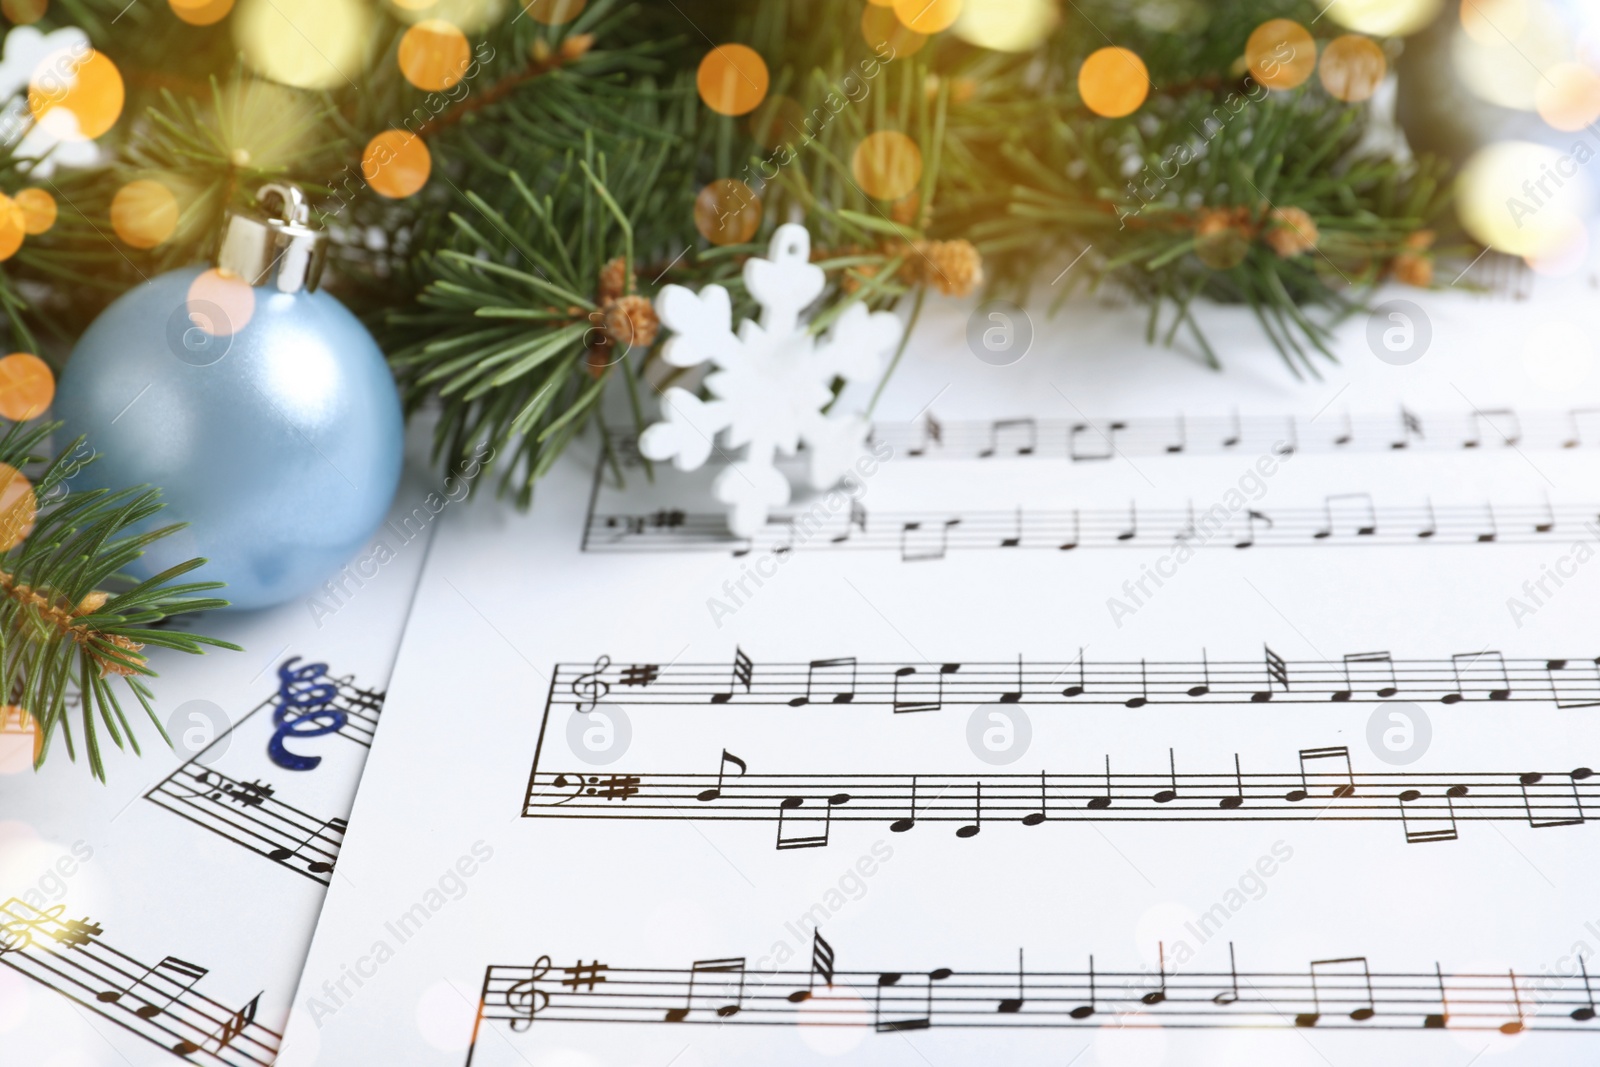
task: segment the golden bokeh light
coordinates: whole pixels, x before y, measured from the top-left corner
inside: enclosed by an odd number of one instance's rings
[[[0,14],[13,23],[19,25],[28,25],[40,20],[48,10],[48,0],[0,0]]]
[[[1456,180],[1456,209],[1462,225],[1475,240],[1500,252],[1529,257],[1546,257],[1564,247],[1592,205],[1593,191],[1575,158],[1543,145],[1521,141],[1509,141],[1488,145],[1477,152],[1463,166]]]
[[[55,391],[55,379],[48,365],[41,359],[29,353],[13,353],[0,359],[0,417],[16,422],[31,420],[44,413],[52,402]]]
[[[70,49],[61,49],[44,58],[35,68],[29,83],[28,104],[35,121],[59,140],[80,141],[97,138],[110,130],[120,116],[125,100],[124,82],[116,65],[103,54],[91,49],[82,56],[74,56]]]
[[[425,185],[431,172],[431,154],[423,140],[408,131],[391,129],[378,134],[370,140],[363,153],[362,172],[371,187],[382,196],[392,199],[402,199],[415,194]]]
[[[712,244],[721,246],[746,243],[754,236],[760,224],[762,209],[759,197],[743,182],[733,179],[721,179],[708,183],[697,195],[694,206],[694,220],[697,230]]]
[[[176,230],[180,213],[177,198],[165,184],[151,179],[140,179],[125,184],[114,196],[110,210],[111,224],[114,231],[126,244],[139,249],[153,248],[168,240]]]
[[[15,196],[14,201],[21,212],[25,231],[30,235],[44,234],[55,224],[58,213],[57,205],[53,197],[43,189],[30,188],[22,190]]]
[[[546,25],[562,25],[577,17],[583,10],[588,0],[524,0],[524,10],[536,21]]]
[[[1548,89],[1547,78],[1551,69],[1572,59],[1574,34],[1546,3],[1519,9],[1524,17],[1510,20],[1478,35],[1468,30],[1466,23],[1449,35],[1450,61],[1460,82],[1478,98],[1498,106],[1530,111],[1536,108],[1541,88]],[[1497,17],[1492,10],[1487,19]]]
[[[197,328],[214,337],[232,336],[244,328],[252,318],[255,307],[254,289],[240,276],[213,268],[198,274],[191,283],[186,295],[190,319]]]
[[[36,496],[31,482],[26,476],[7,464],[0,463],[0,551],[6,551],[18,545],[32,532],[37,514]]]
[[[234,0],[167,0],[173,12],[180,20],[195,26],[209,26],[221,21],[233,10]]]
[[[1317,55],[1315,43],[1309,32],[1297,22],[1289,19],[1272,19],[1259,25],[1247,39],[1245,55],[1248,68],[1257,81],[1271,89],[1284,90],[1296,87],[1308,79],[1316,65]]]
[[[1150,86],[1147,68],[1141,58],[1130,50],[1118,47],[1104,47],[1089,55],[1079,69],[1077,83],[1080,96],[1085,106],[1098,115],[1111,118],[1123,117],[1137,110],[1147,97]]]
[[[23,209],[11,198],[0,192],[0,261],[7,260],[21,248],[26,234],[26,221]]]
[[[1536,109],[1543,120],[1557,130],[1572,132],[1580,131],[1600,118],[1600,75],[1588,67],[1577,63],[1563,62],[1549,69],[1536,85],[1535,97]]]
[[[1060,22],[1060,13],[1057,0],[986,0],[964,6],[953,28],[955,35],[976,46],[1002,52],[1027,52],[1039,47]]]
[[[1575,220],[1576,226],[1560,244],[1539,255],[1532,255],[1525,257],[1527,264],[1535,273],[1549,277],[1568,277],[1580,271],[1588,261],[1590,246],[1587,228],[1581,220]]]
[[[1483,44],[1498,45],[1507,40],[1514,40],[1525,30],[1528,20],[1528,0],[1462,0],[1459,13],[1462,29],[1475,40]]]
[[[414,86],[425,91],[434,92],[449,89],[460,81],[471,63],[470,45],[464,33],[449,22],[437,19],[428,19],[413,25],[403,35],[398,48],[398,64],[405,79]]]
[[[505,18],[507,11],[517,0],[386,0],[388,10],[401,22],[409,25],[428,19],[438,19],[449,22],[470,37],[485,32]],[[522,18],[520,11],[516,17]]]
[[[943,31],[953,25],[962,12],[963,0],[893,0],[893,9],[898,19],[910,30],[925,35],[929,35]]]
[[[897,58],[913,55],[923,47],[927,40],[927,36],[906,28],[889,7],[868,5],[863,10],[860,26],[862,35],[868,46],[880,54],[890,54]],[[883,51],[886,46],[893,51],[889,53]]]
[[[705,55],[697,70],[697,86],[700,97],[707,107],[720,114],[732,116],[744,115],[754,110],[765,99],[769,84],[769,70],[761,56],[751,48],[740,44],[724,44],[714,48]]]
[[[240,0],[232,25],[234,39],[249,67],[265,78],[301,89],[327,89],[354,85],[368,57],[375,31],[373,11],[364,0]]]
[[[1414,33],[1430,24],[1444,8],[1444,0],[1333,0],[1327,10],[1332,19],[1349,30],[1380,37],[1405,36]],[[1477,0],[1464,0],[1464,6]]]
[[[898,200],[917,187],[923,172],[923,156],[915,141],[899,131],[879,131],[866,136],[856,148],[851,158],[851,172],[858,186],[870,197],[887,200]]]
[[[1325,47],[1319,63],[1318,72],[1323,86],[1329,94],[1342,101],[1354,103],[1370,99],[1387,72],[1387,62],[1381,46],[1369,38],[1358,34],[1348,34],[1336,38]]]
[[[763,106],[751,114],[749,121],[750,134],[763,148],[770,150],[805,139],[807,132],[805,128],[806,113],[796,100],[782,94],[773,94]]]

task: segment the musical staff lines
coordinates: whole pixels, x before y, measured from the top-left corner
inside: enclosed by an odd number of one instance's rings
[[[621,664],[604,655],[590,665],[564,663],[554,666],[550,703],[586,712],[607,698],[629,705],[772,705],[843,704],[891,708],[896,715],[935,712],[947,705],[1016,704],[1045,706],[1116,705],[1134,709],[1149,705],[1308,704],[1394,698],[1445,705],[1520,702],[1552,703],[1563,710],[1600,706],[1600,658],[1506,658],[1499,651],[1485,650],[1432,659],[1396,659],[1387,651],[1350,653],[1339,659],[1292,660],[1264,645],[1260,659],[1217,660],[1205,652],[1196,660],[1097,661],[1080,655],[1064,661],[942,662],[861,662],[849,657],[796,662],[766,662],[736,648],[731,675],[728,663]]]
[[[882,823],[898,834],[927,823],[957,824],[957,838],[975,837],[986,823],[1117,822],[1197,823],[1283,821],[1365,821],[1399,823],[1409,844],[1457,840],[1461,821],[1522,822],[1535,829],[1584,824],[1600,797],[1600,780],[1588,766],[1564,771],[1477,772],[1354,772],[1346,746],[1300,749],[1297,765],[1266,771],[1243,771],[1236,754],[1233,770],[1179,770],[1175,755],[1164,772],[1114,770],[1108,754],[1103,771],[969,774],[845,773],[819,774],[751,773],[745,760],[724,750],[716,773],[534,771],[523,811],[524,817],[636,820],[707,820],[775,823],[777,849],[827,846],[833,823]]]
[[[243,782],[210,766],[209,754],[258,716],[279,710],[282,694],[253,709],[229,730],[145,793],[147,800],[322,885],[328,885],[347,826],[345,818],[311,814],[278,797],[278,787],[258,778]],[[382,707],[383,694],[357,687],[349,676],[326,681],[327,700],[312,710],[267,726],[279,748],[284,736],[308,738],[329,733],[369,749]],[[269,763],[279,775],[313,774],[322,757],[293,757],[295,765],[282,767]],[[312,730],[294,731],[295,723],[310,723]]]
[[[215,1000],[196,989],[209,973],[207,968],[170,956],[149,965],[102,942],[103,928],[89,920],[66,920],[64,903],[42,911],[14,897],[0,907],[0,963],[46,986],[105,1019],[178,1056],[198,1063],[237,1066],[272,1064],[282,1036],[254,1021],[260,994],[238,1009]]]
[[[1570,504],[1475,504],[1377,506],[1368,492],[1330,495],[1319,505],[1258,508],[1244,504],[1154,508],[1131,503],[1125,508],[1027,508],[910,512],[869,510],[855,502],[850,512],[779,511],[751,538],[734,537],[721,514],[662,510],[649,515],[590,512],[583,549],[598,552],[729,551],[734,555],[825,550],[894,552],[905,563],[943,560],[950,552],[981,550],[1032,550],[1059,551],[1156,546],[1240,550],[1262,547],[1526,544],[1598,535],[1600,503]]]
[[[1188,973],[1162,963],[1161,972],[1098,970],[1091,955],[1083,970],[1027,970],[1020,949],[1016,969],[849,970],[837,965],[835,951],[816,933],[816,943],[826,946],[827,974],[820,974],[815,951],[811,971],[757,970],[740,957],[698,961],[687,967],[626,967],[595,960],[562,967],[545,954],[530,965],[488,965],[466,1062],[470,1067],[484,1024],[505,1024],[514,1033],[555,1023],[618,1023],[857,1026],[884,1033],[947,1027],[1044,1028],[1114,1025],[1135,1027],[1489,1031],[1510,1035],[1529,1030],[1588,1031],[1596,1013],[1589,987],[1574,976],[1468,972],[1374,970],[1365,956],[1311,960],[1302,971],[1240,971],[1230,943],[1230,971]]]

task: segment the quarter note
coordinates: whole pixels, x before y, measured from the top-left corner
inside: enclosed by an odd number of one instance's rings
[[[1231,989],[1217,994],[1213,997],[1213,1003],[1226,1006],[1237,1002],[1239,998],[1238,977],[1234,947],[1234,943],[1229,941],[1230,961],[1230,971],[1232,978]]]
[[[1023,521],[1023,507],[1018,506],[1015,513],[1015,525],[1013,535],[1001,540],[1000,547],[1019,547],[1022,541]]]
[[[1164,804],[1176,799],[1178,795],[1178,788],[1176,779],[1174,750],[1169,747],[1170,788],[1161,790],[1154,794],[1152,798],[1155,803]]]
[[[1352,439],[1352,422],[1350,414],[1347,409],[1342,416],[1343,429],[1333,440],[1334,445],[1342,447],[1349,444]]]
[[[1020,820],[1024,826],[1033,826],[1038,825],[1046,821],[1047,817],[1046,776],[1045,771],[1040,770],[1040,806],[1038,811],[1027,814]]]
[[[1203,680],[1201,684],[1190,687],[1186,692],[1189,697],[1198,697],[1210,694],[1208,653],[1203,647],[1202,652],[1202,660]]]
[[[1223,439],[1221,443],[1224,448],[1231,448],[1237,445],[1241,439],[1242,433],[1241,416],[1236,408],[1232,413],[1232,429]]]
[[[905,832],[914,827],[916,820],[916,805],[918,782],[917,776],[913,775],[911,781],[911,792],[909,812],[907,817],[896,820],[890,824],[889,831],[898,833]]]
[[[956,833],[957,838],[966,839],[976,836],[981,830],[982,804],[982,784],[981,780],[975,783],[975,818],[973,823],[960,827]]]
[[[1426,506],[1428,518],[1427,525],[1420,529],[1416,536],[1420,539],[1432,538],[1437,532],[1437,521],[1434,506],[1429,496],[1426,501]]]
[[[1440,966],[1436,960],[1436,980],[1438,985],[1441,1004],[1441,1012],[1426,1014],[1423,1025],[1425,1029],[1441,1029],[1446,1028],[1449,1017],[1449,1013],[1447,996]]]
[[[1140,667],[1141,695],[1125,700],[1125,706],[1129,708],[1137,708],[1142,707],[1148,703],[1149,696],[1147,670],[1145,660],[1141,658]]]
[[[1069,698],[1082,695],[1086,690],[1086,684],[1084,660],[1084,651],[1081,646],[1078,659],[1079,675],[1079,682],[1075,685],[1069,685],[1062,690],[1062,695]]]
[[[753,661],[737,645],[731,670],[731,684],[728,692],[712,694],[711,703],[727,703],[732,700],[738,687],[742,685],[747,694],[751,692],[753,677]]]
[[[1116,541],[1123,542],[1131,540],[1137,536],[1138,522],[1136,503],[1130,501],[1129,514],[1129,523],[1126,529],[1116,534]]]
[[[1002,693],[999,699],[999,703],[1020,703],[1024,692],[1023,671],[1023,659],[1019,653],[1017,661],[1016,687],[1012,690]]]
[[[1186,422],[1184,415],[1180,414],[1176,417],[1176,439],[1165,446],[1165,452],[1169,454],[1176,454],[1184,452],[1187,443]]]
[[[1058,550],[1065,551],[1075,549],[1079,544],[1081,532],[1081,517],[1078,509],[1073,510],[1073,529],[1070,537],[1058,545]]]
[[[1572,1010],[1570,1017],[1576,1021],[1585,1022],[1594,1019],[1596,1015],[1596,1008],[1589,976],[1587,974],[1586,965],[1584,956],[1580,952],[1578,956],[1585,994],[1588,999],[1588,1005]]]
[[[1088,960],[1089,1004],[1074,1007],[1069,1014],[1072,1019],[1082,1020],[1095,1014],[1097,1002],[1094,957],[1091,953]]]
[[[208,969],[167,955],[158,963],[147,968],[143,974],[121,990],[99,992],[95,998],[102,1003],[116,1003],[129,993],[142,1002],[133,1012],[141,1018],[150,1019],[160,1014],[182,995],[190,991],[197,982],[208,973]],[[153,976],[159,976],[178,987],[177,991],[165,996],[150,980]],[[164,1001],[158,1006],[155,1002],[133,993],[134,988],[143,985]]]
[[[1547,492],[1544,498],[1546,514],[1545,518],[1534,526],[1535,532],[1542,533],[1551,532],[1555,526],[1555,513]]]
[[[997,1006],[997,1012],[1004,1014],[1014,1014],[1020,1012],[1025,1002],[1023,949],[1019,947],[1018,958],[1018,989],[1016,998],[1007,998],[1000,1001]]]
[[[723,748],[717,776],[717,785],[713,788],[707,789],[699,793],[696,798],[699,802],[707,802],[716,800],[721,797],[725,775],[730,764],[738,768],[736,777],[744,775],[748,769],[746,762]]]
[[[1506,1034],[1515,1034],[1521,1032],[1525,1026],[1523,1009],[1520,1000],[1520,995],[1514,970],[1508,970],[1508,976],[1516,1013],[1516,1020],[1503,1023],[1499,1028],[1500,1032]]]
[[[1111,774],[1109,766],[1109,754],[1105,758],[1105,796],[1091,798],[1087,803],[1088,809],[1101,810],[1108,808],[1112,805],[1112,793]]]
[[[1486,503],[1487,529],[1476,536],[1477,543],[1491,543],[1497,540],[1498,534],[1493,502]]]
[[[1244,803],[1242,776],[1239,754],[1235,753],[1236,787],[1237,791],[1234,795],[1222,798],[1219,803],[1220,808],[1227,810],[1239,809]]]
[[[1149,1005],[1159,1004],[1167,999],[1165,970],[1164,965],[1164,943],[1158,941],[1158,953],[1160,986],[1157,990],[1146,993],[1140,998],[1142,1003]]]

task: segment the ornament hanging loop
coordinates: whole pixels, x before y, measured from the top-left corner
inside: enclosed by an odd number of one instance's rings
[[[276,200],[280,217],[262,218],[235,212],[227,215],[217,262],[219,271],[245,279],[251,286],[268,286],[286,294],[317,289],[326,259],[327,235],[311,227],[309,206],[303,193],[298,187],[287,183],[270,183],[257,190],[257,201],[264,208]]]

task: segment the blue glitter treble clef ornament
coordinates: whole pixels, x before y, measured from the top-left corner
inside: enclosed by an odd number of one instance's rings
[[[310,771],[322,762],[322,756],[302,756],[287,750],[283,742],[289,736],[307,738],[338,732],[346,723],[346,713],[328,706],[338,695],[337,687],[326,675],[328,664],[312,663],[297,668],[298,656],[285,661],[278,670],[280,686],[273,714],[276,730],[268,745],[268,754],[275,764],[294,771]]]

